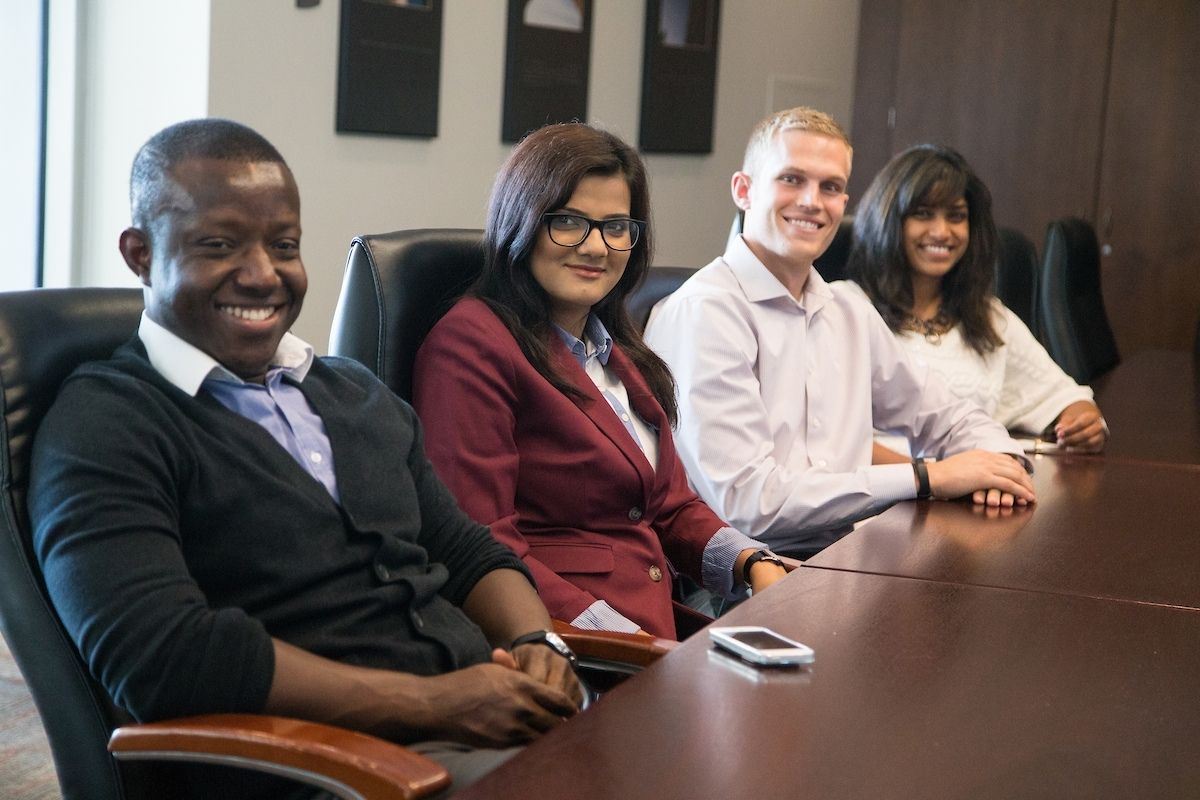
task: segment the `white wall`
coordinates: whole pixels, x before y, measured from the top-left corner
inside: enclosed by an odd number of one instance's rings
[[[439,136],[431,140],[334,133],[335,120],[339,3],[329,0],[312,9],[296,9],[292,3],[212,0],[209,90],[209,114],[237,119],[258,129],[278,147],[292,166],[302,191],[305,262],[310,275],[309,299],[295,331],[321,349],[325,347],[349,241],[356,234],[426,226],[483,227],[486,197],[495,172],[509,148],[499,142],[507,4],[501,0],[448,0],[444,7]],[[859,0],[724,0],[722,11],[714,152],[706,156],[648,155],[659,264],[701,265],[720,253],[733,211],[728,192],[729,175],[737,167],[749,128],[767,112],[773,87],[778,103],[814,102],[848,125],[851,110]],[[596,0],[590,72],[589,119],[636,142],[645,3],[634,0]]]
[[[52,26],[64,8],[71,7],[78,15],[62,14],[63,24],[77,24],[75,35],[52,30],[51,89],[48,150],[47,285],[138,285],[117,251],[118,233],[129,224],[128,179],[130,164],[139,146],[154,133],[172,122],[206,115],[208,71],[208,0],[103,0],[52,0]],[[73,54],[53,48],[75,45]],[[76,133],[74,137],[62,135],[67,126]]]
[[[3,21],[2,35],[4,44],[0,49],[0,73],[9,79],[0,83],[0,108],[4,109],[6,120],[0,128],[0,240],[6,243],[5,268],[0,271],[0,291],[32,288],[35,284],[37,253],[37,232],[41,67],[41,9],[39,4],[17,0],[0,0],[0,17]]]
[[[193,107],[197,64],[207,67],[207,114],[237,119],[259,130],[281,150],[296,174],[302,192],[305,262],[311,279],[308,300],[295,332],[324,350],[349,242],[353,235],[427,226],[482,227],[490,181],[509,148],[499,142],[503,81],[506,8],[505,0],[447,0],[444,8],[439,136],[430,140],[335,133],[339,2],[326,0],[310,10],[282,0],[172,0],[110,0],[131,9],[120,20],[148,29],[161,25],[173,32],[154,53],[135,55],[147,75],[135,82],[134,53],[127,37],[92,36],[93,47],[113,49],[112,62],[90,66],[112,77],[101,100],[113,115],[137,111],[134,121],[108,120],[88,137],[102,137],[112,169],[92,169],[84,253],[104,254],[103,263],[88,267],[83,282],[104,283],[124,274],[112,243],[125,222],[125,176],[135,148],[161,125],[203,112]],[[728,192],[729,175],[737,168],[749,128],[770,109],[806,102],[822,107],[847,125],[850,119],[859,0],[723,0],[713,153],[705,156],[648,155],[659,264],[701,265],[720,253],[733,211]],[[589,91],[589,120],[636,142],[645,4],[637,0],[596,0]],[[135,96],[119,106],[118,77],[138,85]],[[206,21],[209,32],[207,54],[187,49],[202,39]],[[175,83],[186,84],[186,92],[172,91]],[[207,20],[197,9],[207,5]]]

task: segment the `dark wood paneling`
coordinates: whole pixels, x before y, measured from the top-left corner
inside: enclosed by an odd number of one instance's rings
[[[1113,43],[1113,62],[1100,182],[1098,232],[1111,251],[1102,257],[1105,303],[1122,354],[1145,348],[1189,349],[1200,312],[1200,125],[1200,3],[1195,0],[1119,0]]]
[[[874,176],[892,156],[892,132],[890,114],[894,100],[899,41],[897,34],[902,0],[862,0],[857,55],[854,107],[850,133],[854,148],[853,167],[848,189],[852,204],[856,203]]]
[[[1040,245],[1049,220],[1070,215],[1093,218],[1113,0],[1076,0],[1049,2],[962,3],[958,0],[905,0],[901,17],[894,145],[896,151],[922,141],[941,141],[962,151],[992,190],[997,223],[1016,228]]]

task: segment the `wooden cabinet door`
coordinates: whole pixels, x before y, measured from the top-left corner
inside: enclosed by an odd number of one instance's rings
[[[1142,349],[1190,349],[1200,311],[1200,3],[1195,0],[1119,0],[1115,20],[1107,111],[1105,118],[1097,219],[1102,246],[1103,284],[1107,310],[1123,355]]]
[[[1069,215],[1094,217],[1113,0],[1067,0],[988,3],[957,0],[864,0],[860,43],[875,52],[860,52],[853,136],[866,146],[855,157],[856,186],[861,191],[890,155],[921,142],[943,142],[961,151],[992,190],[997,223],[1021,230],[1040,246],[1049,220]],[[888,123],[888,114],[860,107],[858,98],[877,106],[890,71],[893,77],[890,151],[879,158],[880,126]],[[897,45],[894,53],[886,46],[889,29]]]
[[[956,0],[862,0],[854,117],[855,167],[850,189],[853,202],[891,155],[917,142],[940,141],[961,150],[992,190],[997,223],[1021,230],[1042,248],[1046,224],[1059,217],[1078,216],[1093,222],[1101,238],[1104,300],[1122,354],[1150,348],[1189,349],[1200,312],[1200,144],[1200,1],[1191,0],[1019,0],[994,4]]]

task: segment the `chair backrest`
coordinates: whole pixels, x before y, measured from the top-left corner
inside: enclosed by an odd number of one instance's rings
[[[846,279],[850,277],[846,269],[853,237],[854,215],[848,214],[843,216],[838,228],[826,251],[814,261],[813,266],[816,267],[822,278],[829,282]],[[743,232],[744,212],[740,210],[734,215],[726,245]]]
[[[1038,264],[1035,246],[1024,234],[1012,228],[1000,227],[998,231],[998,245],[994,283],[994,291],[998,299],[1021,319],[1036,337],[1040,337],[1037,321],[1037,302]]]
[[[1061,367],[1079,383],[1088,383],[1120,362],[1117,346],[1105,311],[1101,289],[1100,257],[1097,237],[1090,223],[1077,217],[1054,221],[1048,226],[1038,287],[1038,325],[1048,352]]]
[[[331,332],[330,354],[354,358],[368,367],[388,386],[407,401],[412,399],[412,373],[417,350],[435,323],[467,289],[481,271],[483,262],[482,231],[471,229],[422,229],[356,237],[352,242]]]
[[[628,313],[639,331],[644,329],[652,310],[656,303],[676,290],[698,270],[693,268],[683,267],[651,267],[642,284],[627,296],[625,303]]]
[[[112,727],[128,721],[91,677],[50,602],[33,550],[26,506],[32,441],[63,380],[81,363],[107,357],[136,331],[143,303],[140,289],[47,289],[0,294],[0,422],[3,426],[3,441],[0,447],[0,626],[38,707],[51,748],[64,798],[129,798],[121,778],[139,767],[119,767],[105,748]]]
[[[854,216],[848,214],[843,217],[834,236],[825,252],[814,261],[813,265],[818,271],[822,278],[829,282],[846,279],[850,276],[847,271],[847,264],[853,237]]]

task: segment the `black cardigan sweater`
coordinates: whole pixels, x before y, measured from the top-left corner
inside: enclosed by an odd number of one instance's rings
[[[340,506],[263,428],[229,410],[204,392],[190,398],[153,370],[137,337],[106,362],[85,365],[68,378],[35,440],[29,500],[36,552],[56,609],[92,672],[116,702],[141,720],[210,712],[258,712],[265,702],[274,671],[272,636],[336,661],[431,675],[489,660],[490,649],[481,631],[457,608],[481,576],[498,567],[526,571],[519,559],[460,511],[425,459],[416,414],[363,367],[347,359],[318,358],[300,387],[327,427],[341,498]]]

